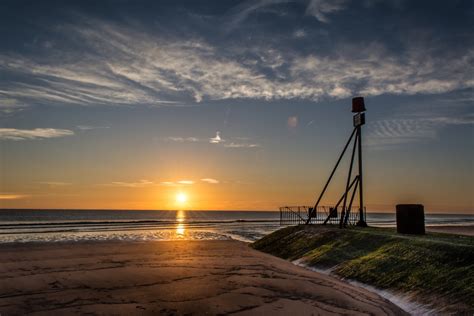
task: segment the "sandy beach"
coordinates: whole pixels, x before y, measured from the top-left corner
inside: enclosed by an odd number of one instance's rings
[[[402,315],[403,311],[388,301],[370,292],[339,281],[333,278],[297,267],[289,262],[249,248],[247,244],[235,241],[171,241],[165,242],[122,243],[118,242],[27,244],[0,245],[0,315],[32,314],[36,315],[67,314],[88,314],[93,315],[116,314],[124,315],[137,314],[155,314],[178,315],[193,314],[228,315],[232,314],[247,315],[284,315],[351,314]]]

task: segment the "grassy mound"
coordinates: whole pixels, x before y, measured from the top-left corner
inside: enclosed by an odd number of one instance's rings
[[[251,246],[256,249],[290,260],[302,259],[309,265],[320,268],[332,268],[334,273],[340,277],[352,279],[380,288],[411,295],[419,302],[432,305],[439,311],[450,312],[474,312],[474,237],[432,233],[422,236],[398,235],[394,229],[380,228],[362,228],[340,229],[334,227],[301,225],[284,228],[266,236]]]

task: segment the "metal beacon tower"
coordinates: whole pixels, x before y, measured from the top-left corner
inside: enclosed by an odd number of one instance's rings
[[[280,207],[280,225],[305,224],[321,224],[326,225],[327,223],[338,224],[340,228],[346,227],[349,225],[355,225],[363,227],[367,227],[363,191],[362,141],[362,127],[365,123],[365,113],[366,109],[363,97],[354,97],[352,101],[353,123],[353,130],[340,155],[314,206],[286,206]],[[320,206],[320,203],[336,171],[348,148],[352,142],[352,150],[347,178],[344,192],[336,204],[332,206]],[[358,191],[359,206],[354,208],[353,204]],[[357,160],[358,166],[353,177],[354,161]]]

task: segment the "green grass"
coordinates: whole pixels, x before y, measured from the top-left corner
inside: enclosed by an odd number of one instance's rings
[[[432,233],[422,236],[398,235],[394,229],[380,228],[362,228],[340,229],[335,227],[311,226],[300,225],[281,229],[252,244],[253,248],[290,260],[303,258],[307,264],[320,268],[332,268],[334,273],[340,277],[353,279],[380,288],[413,295],[422,303],[430,303],[436,298],[436,302],[448,305],[447,311],[474,311],[474,237]]]

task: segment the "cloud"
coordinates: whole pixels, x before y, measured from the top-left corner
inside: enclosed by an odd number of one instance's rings
[[[431,44],[413,43],[397,52],[388,49],[380,42],[374,42],[334,44],[334,51],[311,50],[310,54],[295,47],[257,43],[249,47],[236,46],[232,44],[217,46],[199,37],[166,37],[157,32],[149,33],[135,26],[122,26],[97,20],[84,19],[77,23],[64,26],[61,30],[82,43],[84,52],[79,55],[75,51],[63,50],[50,58],[20,55],[0,55],[0,68],[5,78],[0,83],[0,98],[20,105],[43,104],[70,105],[107,105],[114,106],[127,105],[168,106],[199,103],[204,100],[251,99],[269,100],[294,99],[319,100],[324,98],[339,99],[358,94],[373,96],[385,94],[437,94],[474,87],[472,76],[474,61],[474,49],[467,47],[463,50],[446,52],[442,47],[430,47]],[[308,6],[308,14],[314,14],[319,20],[327,21],[327,15],[345,8],[345,1],[330,2],[313,0]],[[262,0],[256,7],[275,2]]]
[[[103,129],[107,129],[111,127],[109,126],[98,126],[82,125],[77,125],[79,126],[75,126],[80,130],[86,130]]]
[[[165,186],[176,186],[187,185],[191,185],[195,183],[194,181],[190,180],[181,180],[177,181],[174,181],[176,182],[170,181],[166,181],[160,182],[160,185]]]
[[[169,186],[174,186],[175,184],[174,182],[166,181],[162,182],[160,182],[160,185]]]
[[[18,194],[10,194],[6,193],[8,194],[0,194],[0,200],[7,200],[22,199],[28,197],[28,195]]]
[[[398,119],[382,120],[375,121],[368,124],[368,132],[366,144],[373,147],[388,148],[397,145],[425,142],[435,140],[438,136],[439,131],[443,128],[449,125],[465,125],[474,124],[474,115],[462,117],[462,118],[438,116],[412,119],[406,119],[402,118]]]
[[[227,140],[231,141],[229,142],[221,138],[219,131],[217,131],[216,136],[208,139],[204,139],[193,137],[167,137],[163,140],[170,142],[170,141],[174,142],[183,143],[190,142],[209,143],[213,145],[217,145],[226,148],[252,148],[261,147],[260,144],[253,143],[249,143],[249,138],[245,137],[234,137]],[[175,184],[171,182],[166,184],[168,185]]]
[[[294,0],[252,0],[248,1],[245,1],[232,9],[229,20],[226,27],[227,32],[231,31],[246,20],[250,15],[258,11],[261,11],[268,8],[268,7],[278,5],[284,3],[293,2]],[[268,9],[266,12],[270,12]]]
[[[113,182],[110,184],[108,185],[113,186],[123,187],[132,188],[140,188],[144,187],[151,186],[155,185],[155,183],[151,181],[147,180],[141,180],[137,182]]]
[[[157,183],[147,180],[141,180],[138,182],[113,182],[109,185],[116,186],[136,188],[157,185]],[[184,180],[172,181],[163,181],[158,183],[158,185],[165,186],[174,186],[191,185],[195,184],[195,181],[187,179],[182,179]],[[204,179],[199,179],[203,182],[205,182],[211,184],[218,184],[219,182],[218,180],[210,178],[202,178]]]
[[[218,130],[215,137],[209,139],[209,142],[213,144],[218,144],[226,141],[224,140],[220,137],[220,133]]]
[[[293,34],[293,36],[296,38],[302,38],[306,37],[307,34],[306,33],[304,29],[300,29],[296,30]]]
[[[347,0],[311,0],[308,5],[306,12],[309,15],[316,17],[319,21],[324,23],[328,23],[329,21],[328,15],[345,9],[348,2]]]
[[[367,137],[367,144],[370,146],[379,146],[394,145],[418,142],[426,140],[431,140],[436,138],[436,132],[432,123],[426,120],[408,119],[394,119],[390,120],[381,120],[373,122],[370,126],[369,133]]]
[[[204,143],[221,146],[225,148],[252,148],[261,147],[260,144],[253,143],[249,143],[249,137],[234,137],[229,139],[230,143],[220,137],[220,132],[216,132],[216,136],[208,139],[204,139],[193,137],[167,137],[163,139],[166,141],[171,142],[185,143],[189,142],[193,143],[197,142]],[[162,182],[163,185],[174,185],[174,182]]]
[[[74,131],[64,129],[44,128],[38,128],[30,130],[23,129],[7,128],[0,128],[0,140],[13,140],[17,141],[24,140],[30,140],[39,139],[54,138],[67,136],[74,135]]]
[[[40,182],[40,184],[48,185],[49,186],[54,187],[58,187],[69,186],[73,184],[71,183],[63,182],[51,181],[43,181],[45,182]]]
[[[190,180],[179,180],[181,181],[177,181],[177,184],[187,185],[191,185],[194,184],[194,181]]]
[[[328,15],[333,14],[346,8],[349,1],[347,0],[299,0],[260,0],[256,1],[252,0],[253,1],[246,1],[235,7],[231,12],[231,16],[227,24],[226,28],[228,32],[235,29],[245,21],[248,17],[257,12],[272,13],[280,16],[284,16],[287,14],[286,10],[277,10],[279,5],[289,3],[300,3],[306,6],[306,14],[313,16],[321,22],[325,23],[329,23]],[[295,37],[303,37],[305,36],[304,31],[298,30],[300,36],[295,33]],[[270,10],[272,6],[274,10]]]
[[[199,142],[200,140],[198,138],[194,137],[167,137],[166,136],[165,141],[174,142]]]
[[[23,110],[25,108],[25,104],[20,103],[18,100],[4,96],[0,94],[0,113],[7,114],[7,115],[15,112]]]
[[[218,180],[210,178],[202,178],[204,179],[200,179],[200,180],[209,184],[218,184],[219,182]]]
[[[474,114],[470,114],[462,117],[434,117],[427,119],[429,121],[437,124],[441,126],[448,125],[470,125],[474,124]]]
[[[303,57],[296,57],[290,67],[292,77],[306,80],[309,84],[313,84],[315,89],[320,88],[320,96],[328,96],[334,98],[345,98],[355,94],[362,94],[366,96],[373,96],[385,94],[403,94],[408,95],[421,94],[437,94],[465,88],[474,87],[474,80],[469,77],[467,69],[471,69],[474,61],[474,50],[468,51],[460,60],[448,59],[441,57],[433,57],[428,55],[420,49],[412,49],[404,55],[394,55],[388,52],[382,45],[374,43],[364,48],[358,48],[350,46],[342,47],[340,55],[329,57],[319,57],[313,54]],[[309,91],[303,89],[299,94],[304,95]],[[310,94],[318,94],[314,90]]]
[[[260,144],[250,143],[236,143],[232,142],[228,144],[223,145],[225,146],[223,147],[230,148],[254,148],[261,147],[261,145]]]

